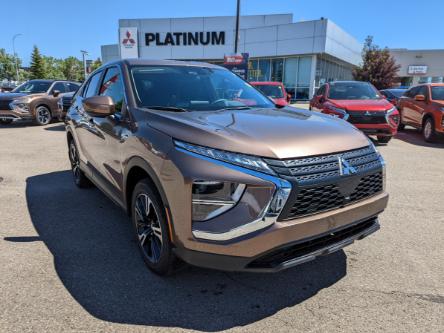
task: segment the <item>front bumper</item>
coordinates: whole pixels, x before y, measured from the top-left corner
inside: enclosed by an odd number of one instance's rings
[[[13,110],[0,110],[0,119],[20,120],[28,119],[32,119],[33,117],[31,113],[26,113],[20,112]]]
[[[327,255],[335,252],[353,243],[357,240],[360,240],[379,230],[380,226],[376,217],[373,217],[366,220],[353,223],[344,227],[338,228],[316,236],[303,239],[282,245],[250,258],[234,256],[213,254],[196,251],[192,251],[182,248],[176,248],[175,253],[187,263],[201,267],[229,271],[245,271],[271,273],[280,271],[286,269],[314,260],[318,257]]]
[[[353,225],[376,218],[387,206],[388,194],[383,191],[364,199],[333,209],[310,215],[282,220],[277,218],[267,225],[265,220],[257,220],[256,218],[277,187],[271,179],[261,178],[249,173],[244,169],[230,166],[173,148],[169,155],[170,159],[161,165],[161,177],[173,223],[172,238],[177,255],[185,261],[194,265],[225,270],[275,271],[301,263],[320,255],[332,252],[334,248],[340,248],[371,233],[364,232],[351,239],[338,241],[313,250],[308,257],[294,256],[289,264],[287,259],[273,267],[254,267],[249,264],[273,251],[315,239]],[[219,217],[205,222],[192,223],[191,200],[191,190],[192,182],[197,179],[231,181],[246,184],[251,191],[256,191],[243,196],[240,202],[233,208]],[[244,225],[249,221],[258,221],[257,229],[233,238],[228,232]],[[231,236],[224,239],[205,239],[195,230],[213,233]],[[376,231],[376,226],[368,229]]]
[[[367,135],[388,136],[392,136],[396,135],[397,131],[397,128],[393,127],[388,124],[353,124],[353,125]]]

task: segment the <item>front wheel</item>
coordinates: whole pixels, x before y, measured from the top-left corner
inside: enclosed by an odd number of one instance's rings
[[[143,259],[148,268],[160,275],[168,275],[172,270],[174,262],[174,257],[168,231],[169,231],[165,209],[158,195],[152,190],[152,186],[148,180],[144,179],[136,185],[132,195],[131,216],[135,231],[137,243]]]
[[[378,142],[382,144],[386,144],[390,141],[392,137],[390,136],[377,136],[377,138]]]
[[[436,134],[435,129],[434,122],[432,118],[427,118],[424,123],[423,130],[423,136],[425,141],[428,142],[434,142],[436,139]]]
[[[69,143],[69,159],[71,164],[71,168],[73,176],[74,181],[77,187],[82,188],[92,187],[91,186],[92,184],[81,169],[80,168],[80,162],[79,155],[77,149],[77,148],[73,139],[71,139]]]
[[[52,119],[51,111],[45,106],[40,106],[36,108],[35,117],[35,122],[36,124],[41,126],[46,125],[50,123]]]

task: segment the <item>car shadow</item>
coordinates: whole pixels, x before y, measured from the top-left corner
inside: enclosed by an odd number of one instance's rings
[[[63,123],[59,123],[55,125],[51,125],[44,127],[45,130],[50,131],[60,131],[64,132],[65,130],[65,124]]]
[[[102,320],[118,323],[167,327],[175,327],[205,331],[217,331],[250,324],[270,316],[283,309],[297,305],[315,295],[321,290],[334,284],[346,275],[346,254],[341,251],[286,271],[274,274],[228,273],[187,266],[172,276],[162,278],[150,272],[145,266],[139,254],[128,218],[122,210],[113,204],[97,189],[80,190],[74,186],[70,171],[60,171],[27,178],[26,193],[28,209],[39,238],[44,242],[53,255],[56,272],[66,289],[79,304],[92,315]],[[18,235],[10,240],[19,242],[28,240]]]
[[[423,137],[421,133],[417,130],[413,128],[406,128],[402,131],[398,131],[397,136],[396,134],[395,139],[397,139],[413,145],[428,147],[437,148],[444,148],[444,138],[439,138],[435,141],[437,142],[430,143],[426,142]]]

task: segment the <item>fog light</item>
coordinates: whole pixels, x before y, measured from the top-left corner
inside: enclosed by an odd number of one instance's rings
[[[193,221],[205,221],[213,218],[227,211],[236,205],[242,196],[247,185],[231,182],[197,180],[193,182],[192,193],[192,203]]]

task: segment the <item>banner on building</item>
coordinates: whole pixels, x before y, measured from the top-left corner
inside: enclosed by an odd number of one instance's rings
[[[137,28],[131,27],[121,27],[119,30],[119,41],[120,57],[121,59],[132,58],[139,58],[138,45],[138,35]]]
[[[224,57],[224,62],[223,66],[239,76],[245,80],[249,79],[248,78],[248,68],[249,54],[247,53],[240,53],[242,54],[238,54],[226,55]]]

